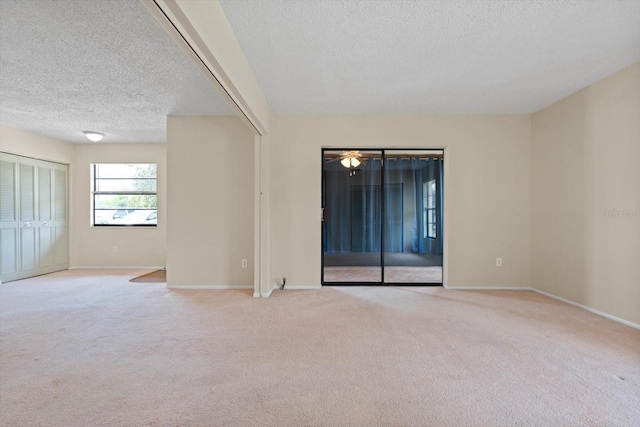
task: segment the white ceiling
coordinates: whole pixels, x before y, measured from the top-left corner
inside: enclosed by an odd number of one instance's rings
[[[640,1],[508,1],[330,0],[220,0],[226,15],[270,104],[276,114],[530,114],[640,59]],[[88,129],[106,133],[105,142],[165,142],[167,115],[223,115],[234,114],[216,89],[178,47],[138,0],[0,0],[0,123],[73,142],[88,142],[81,132]]]
[[[534,112],[606,76],[640,60],[640,1],[520,1],[318,0],[221,0],[224,11],[275,114],[526,114]]]
[[[89,142],[81,132],[86,129],[106,133],[105,142],[166,142],[166,115],[229,115],[234,113],[214,87],[168,35],[138,0],[54,0],[0,0],[0,123],[72,142]]]

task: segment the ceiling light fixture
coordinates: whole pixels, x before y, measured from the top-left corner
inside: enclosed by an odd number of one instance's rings
[[[87,138],[93,142],[98,142],[104,138],[105,134],[99,132],[91,131],[83,131],[83,132]]]
[[[360,162],[361,154],[357,151],[346,151],[341,154],[341,158],[340,162],[344,168],[355,168],[361,165],[361,160]]]

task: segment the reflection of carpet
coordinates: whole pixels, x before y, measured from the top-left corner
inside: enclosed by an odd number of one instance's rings
[[[324,266],[380,266],[381,260],[381,254],[374,252],[354,252],[350,253],[324,253]],[[384,253],[385,266],[419,267],[438,266],[442,266],[442,255],[411,253]]]
[[[153,272],[149,273],[130,279],[130,282],[153,283],[166,283],[166,272],[165,268],[160,270],[157,270]]]
[[[394,267],[386,267],[384,271],[384,282],[388,284],[442,284],[442,267]],[[325,267],[324,272],[324,283],[329,285],[333,282],[345,283],[380,284],[382,281],[382,269],[379,267]]]

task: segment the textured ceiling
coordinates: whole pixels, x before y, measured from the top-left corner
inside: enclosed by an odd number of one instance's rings
[[[223,115],[234,114],[222,97],[138,0],[44,0],[32,1],[0,0],[0,123],[73,142],[89,142],[80,131],[93,130],[107,134],[103,142],[166,142],[166,115]]]
[[[640,60],[640,1],[494,1],[317,0],[311,1],[269,0],[221,0],[224,11],[265,94],[276,114],[517,114],[534,112],[612,73]]]

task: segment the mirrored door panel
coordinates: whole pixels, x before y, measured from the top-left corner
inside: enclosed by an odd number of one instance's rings
[[[348,284],[365,283],[378,284],[382,282],[381,252],[382,242],[382,151],[341,150],[337,151],[325,150],[323,156],[323,283],[341,283]]]
[[[443,159],[441,151],[410,150],[384,150],[384,209],[383,213],[384,265],[384,284],[442,284],[442,209]]]

